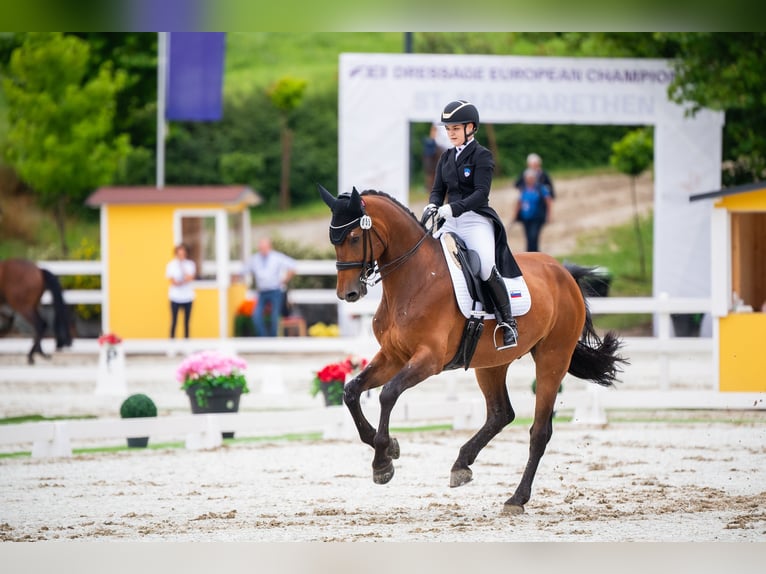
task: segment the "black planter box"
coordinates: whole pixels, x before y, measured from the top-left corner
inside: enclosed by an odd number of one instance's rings
[[[212,388],[208,396],[206,405],[200,406],[197,402],[196,394],[197,386],[192,386],[186,389],[187,396],[189,397],[192,414],[225,413],[238,412],[240,398],[242,393],[240,389]],[[222,432],[222,438],[234,438],[234,432]]]

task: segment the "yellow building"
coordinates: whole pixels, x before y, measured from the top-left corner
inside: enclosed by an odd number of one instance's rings
[[[755,392],[766,392],[766,181],[691,196],[691,200],[712,199],[711,266],[712,270],[711,291],[718,383],[720,391]]]
[[[168,283],[165,274],[166,265],[173,257],[174,246],[182,242],[189,247],[189,256],[197,264],[197,279],[194,283],[195,299],[191,316],[190,335],[195,338],[213,338],[233,336],[233,319],[236,308],[245,297],[245,284],[232,281],[230,262],[240,262],[250,251],[249,206],[259,204],[259,198],[251,188],[243,186],[170,186],[160,189],[153,187],[101,187],[88,198],[87,205],[100,208],[100,221],[103,301],[102,306],[102,329],[104,333],[113,332],[124,338],[168,338],[170,326]]]

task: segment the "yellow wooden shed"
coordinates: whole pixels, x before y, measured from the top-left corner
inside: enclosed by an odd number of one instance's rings
[[[233,319],[236,308],[245,297],[245,285],[241,282],[233,282],[230,261],[241,262],[250,251],[250,230],[249,207],[261,202],[256,193],[247,186],[171,186],[163,187],[100,187],[86,201],[87,205],[100,208],[100,231],[102,271],[102,332],[113,332],[124,338],[168,338],[170,325],[168,290],[169,285],[165,275],[166,264],[173,258],[174,246],[182,242],[189,247],[189,256],[197,264],[197,279],[194,283],[195,299],[191,316],[190,336],[194,338],[220,338],[233,336]]]
[[[718,385],[720,391],[755,392],[766,392],[766,182],[759,182],[691,196],[691,201],[712,199],[711,236],[711,293]]]

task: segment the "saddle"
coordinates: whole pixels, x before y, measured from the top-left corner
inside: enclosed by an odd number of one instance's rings
[[[486,292],[480,277],[480,260],[477,252],[468,248],[463,239],[453,233],[449,232],[443,235],[443,240],[451,254],[453,254],[465,279],[467,289],[473,302],[471,312],[472,315],[478,312],[478,303],[485,314],[493,314],[494,308],[491,297]]]
[[[467,288],[473,302],[470,315],[466,320],[462,337],[455,356],[444,366],[444,370],[450,370],[462,367],[467,370],[480,339],[483,334],[485,311],[477,309],[477,304],[481,303],[481,309],[489,311],[493,310],[491,299],[485,292],[479,275],[480,269],[480,260],[478,254],[473,250],[468,249],[461,237],[451,233],[445,233],[442,237],[443,242],[450,254],[454,256],[463,274]]]
[[[468,249],[464,240],[448,231],[440,236],[440,240],[453,284],[453,289],[458,306],[466,321],[463,335],[456,354],[450,362],[445,366],[444,370],[462,367],[467,369],[483,332],[485,319],[494,319],[494,304],[479,275],[480,267],[479,256],[475,251]],[[526,314],[531,306],[531,297],[523,275],[512,278],[504,278],[509,293],[512,315],[516,317]]]

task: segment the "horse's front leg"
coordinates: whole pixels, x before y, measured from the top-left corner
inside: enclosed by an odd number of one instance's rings
[[[344,388],[344,402],[351,415],[362,442],[374,448],[374,439],[376,430],[364,415],[360,402],[360,397],[363,392],[383,385],[401,369],[401,364],[391,360],[379,351],[365,369],[357,376],[346,384]]]
[[[378,484],[384,484],[390,481],[394,474],[393,458],[398,458],[398,444],[390,436],[389,430],[390,416],[398,397],[407,389],[416,385],[428,377],[441,372],[441,365],[437,365],[434,358],[436,354],[429,348],[420,348],[416,353],[390,381],[383,386],[380,395],[381,408],[379,425],[373,440],[375,451],[373,463],[373,481]]]

